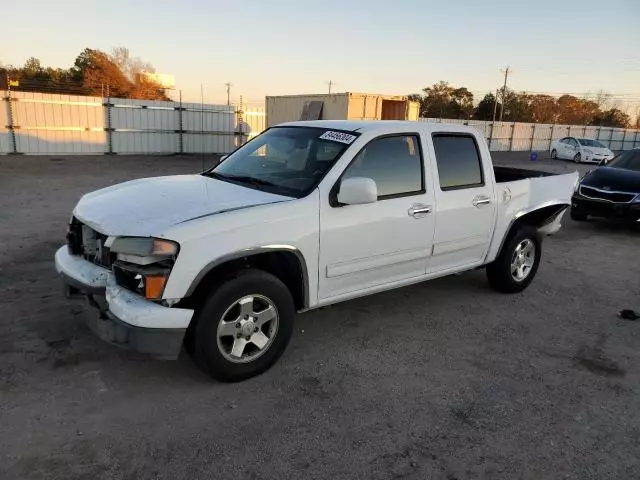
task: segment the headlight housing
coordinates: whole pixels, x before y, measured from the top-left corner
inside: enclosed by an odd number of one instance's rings
[[[110,250],[115,253],[140,257],[169,257],[177,255],[180,246],[175,242],[168,240],[149,237],[118,237],[113,239],[110,246]]]
[[[117,254],[117,259],[113,265],[113,269],[117,284],[137,293],[150,300],[161,300],[165,286],[179,250],[178,243],[168,240],[149,237],[117,237],[110,241],[110,251]]]

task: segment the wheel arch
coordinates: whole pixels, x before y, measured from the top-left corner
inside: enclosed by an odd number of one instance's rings
[[[249,268],[256,268],[272,274],[282,281],[287,287],[291,293],[297,310],[305,310],[309,305],[309,279],[306,261],[301,251],[294,246],[286,245],[267,245],[264,246],[241,250],[224,255],[208,263],[198,274],[191,283],[182,301],[196,306],[205,294],[223,278],[239,270]]]
[[[536,229],[539,231],[544,227],[553,223],[570,205],[569,203],[558,201],[544,203],[544,204],[517,212],[514,216],[504,235],[496,255],[500,255],[508,239],[523,226],[528,226]]]

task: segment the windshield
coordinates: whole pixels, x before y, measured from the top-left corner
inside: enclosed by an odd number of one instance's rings
[[[345,132],[313,127],[275,127],[258,136],[237,150],[212,170],[203,174],[209,176],[282,195],[297,197],[305,196],[315,187],[340,156],[359,135],[353,132]]]
[[[581,145],[589,147],[603,148],[607,148],[605,146],[596,140],[579,138],[578,140]]]
[[[640,171],[640,149],[635,150],[629,150],[621,153],[612,160],[607,166],[608,167],[631,170]]]

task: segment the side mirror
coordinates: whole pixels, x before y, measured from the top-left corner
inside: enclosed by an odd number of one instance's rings
[[[345,179],[341,182],[338,194],[338,201],[343,204],[352,205],[372,203],[377,202],[377,185],[373,179],[364,177],[354,177]]]

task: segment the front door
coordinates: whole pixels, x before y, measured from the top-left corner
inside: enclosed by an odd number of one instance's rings
[[[569,146],[568,143],[569,139],[567,138],[563,138],[558,141],[557,146],[557,154],[558,158],[562,159],[566,159],[568,155],[568,150]]]
[[[433,256],[429,264],[429,274],[449,270],[458,270],[480,264],[484,258],[490,243],[495,222],[496,208],[495,192],[491,181],[487,181],[487,174],[484,170],[477,139],[473,135],[465,133],[442,133],[433,134],[433,153],[435,157],[439,181],[439,188],[436,195],[437,208],[435,217],[436,227],[433,249]],[[487,150],[484,155],[490,155]]]
[[[320,223],[319,294],[320,300],[364,290],[373,287],[425,276],[428,258],[430,254],[434,230],[433,193],[425,188],[424,162],[419,134],[399,134],[376,138],[370,142],[355,156],[338,181],[346,178],[361,177],[371,178],[377,183],[378,199],[375,203],[356,205],[339,205],[335,199],[335,187],[330,197],[321,201]]]

